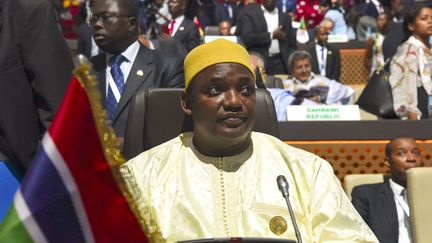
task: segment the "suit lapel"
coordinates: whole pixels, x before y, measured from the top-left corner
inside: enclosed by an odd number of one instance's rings
[[[387,221],[392,233],[393,233],[394,241],[397,242],[398,238],[398,231],[399,227],[398,222],[396,205],[395,202],[393,192],[391,189],[389,181],[387,180],[383,185],[383,187],[380,196],[382,205],[384,209],[385,218]]]
[[[119,116],[119,115],[125,108],[136,92],[141,86],[145,85],[149,86],[151,80],[148,80],[151,74],[154,70],[153,59],[153,55],[152,51],[141,45],[140,46],[139,50],[127,79],[125,87],[123,91],[114,116],[113,123],[114,124]]]
[[[185,17],[180,25],[178,29],[174,35],[173,37],[175,37],[181,39],[182,35],[183,36],[186,29],[186,17]]]
[[[262,22],[266,30],[267,30],[268,27],[267,26],[266,19],[265,21],[264,13],[260,6],[258,4],[257,6],[257,10],[255,14],[256,14],[257,20],[258,18],[260,22]]]
[[[314,43],[311,49],[312,63],[312,67],[316,67],[316,70],[312,70],[317,74],[320,74],[318,59],[317,53],[316,50],[316,43]]]
[[[285,30],[285,18],[284,20],[283,15],[280,10],[278,13],[278,20],[279,26],[282,26],[282,29]]]

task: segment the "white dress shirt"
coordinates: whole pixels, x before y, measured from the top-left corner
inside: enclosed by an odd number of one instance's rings
[[[261,7],[262,9],[264,14],[265,20],[267,24],[267,29],[270,34],[271,42],[271,44],[269,48],[269,54],[270,56],[275,55],[280,53],[279,43],[277,39],[273,39],[273,31],[277,29],[279,26],[279,20],[278,9],[276,8],[271,12],[267,11],[262,5]]]
[[[120,66],[120,68],[123,74],[125,84],[126,82],[128,77],[135,59],[138,53],[140,45],[138,41],[136,41],[128,47],[123,53],[121,53],[126,59]],[[110,86],[113,91],[115,97],[117,101],[118,102],[119,102],[121,95],[114,81],[110,71],[111,71],[110,60],[114,55],[107,53],[106,54],[106,61],[107,65],[106,72],[106,96],[108,93],[108,87]]]
[[[175,34],[178,30],[185,17],[186,16],[182,15],[174,19],[175,21],[174,27],[172,32],[171,35],[172,36],[176,35]],[[170,24],[169,26],[171,26],[171,21]]]
[[[391,179],[388,181],[390,182],[390,186],[393,192],[397,211],[398,224],[399,226],[398,233],[399,231],[398,238],[398,242],[401,243],[409,243],[411,242],[409,236],[407,225],[405,223],[405,215],[406,213],[409,218],[409,206],[405,201],[402,195],[401,196],[402,189],[406,189],[400,185],[396,183]]]

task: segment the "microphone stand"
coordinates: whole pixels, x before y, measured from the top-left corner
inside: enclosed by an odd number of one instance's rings
[[[292,209],[289,199],[289,196],[288,183],[286,179],[283,175],[279,175],[277,178],[277,183],[280,191],[285,199],[288,209],[294,228],[295,233],[298,243],[302,243],[301,235],[296,222],[295,216]]]

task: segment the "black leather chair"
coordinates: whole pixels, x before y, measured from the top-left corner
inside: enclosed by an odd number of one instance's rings
[[[215,36],[219,35],[219,26],[206,26],[204,30],[204,34],[207,35],[217,35]]]
[[[126,129],[123,152],[126,159],[130,159],[142,152],[169,140],[177,136],[183,132],[191,131],[193,130],[191,117],[184,114],[180,104],[181,96],[183,89],[177,88],[164,88],[162,89],[153,89],[143,90],[137,93],[132,101],[133,102],[130,109]],[[279,129],[275,109],[271,95],[266,89],[257,89],[256,96],[256,120],[252,131],[267,133],[279,138]]]

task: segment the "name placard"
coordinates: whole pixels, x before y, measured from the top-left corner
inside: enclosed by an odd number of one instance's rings
[[[291,105],[287,107],[287,121],[323,121],[327,120],[331,121],[336,120],[360,120],[360,111],[358,105],[327,105],[307,106],[295,105]]]
[[[327,42],[330,43],[345,43],[349,41],[347,35],[328,35],[328,39]]]
[[[205,36],[204,38],[204,42],[207,43],[213,41],[217,39],[225,39],[229,41],[231,41],[235,43],[237,43],[237,36],[226,36],[215,35],[211,36]]]

